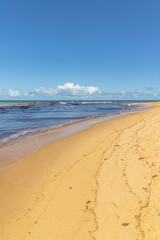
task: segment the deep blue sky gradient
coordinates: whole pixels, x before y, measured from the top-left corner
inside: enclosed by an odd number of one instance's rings
[[[151,86],[155,89],[159,89],[160,75],[160,0],[136,0],[132,1],[124,0],[51,0],[3,0],[0,4],[0,91],[11,88],[13,90],[26,91],[42,86],[46,88],[54,88],[59,84],[63,84],[69,81],[75,84],[97,86],[104,91],[134,91],[136,88],[139,91],[145,91],[144,86]]]

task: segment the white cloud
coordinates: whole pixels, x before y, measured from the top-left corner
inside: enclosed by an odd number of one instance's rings
[[[57,93],[55,89],[51,89],[51,88],[46,89],[42,87],[39,88],[34,90],[29,93],[29,95],[34,96],[41,95],[48,96],[46,95],[51,96],[52,96],[56,94]]]
[[[90,96],[96,94],[100,94],[101,92],[99,88],[97,87],[90,86],[86,86],[74,85],[74,83],[69,83],[69,82],[62,85],[58,85],[58,87],[54,89],[50,88],[46,89],[43,87],[37,88],[39,89],[32,90],[29,94],[29,95],[34,96],[55,96],[69,97],[76,96],[74,97],[83,96]]]
[[[19,91],[14,91],[10,89],[8,91],[9,96],[14,97],[20,96],[20,95]]]
[[[146,87],[144,88],[150,90],[150,91],[139,92],[137,89],[133,91],[123,91],[125,90],[114,92],[107,92],[101,91],[98,87],[94,86],[80,86],[78,83],[77,85],[73,83],[68,82],[63,85],[59,85],[55,88],[51,88],[45,89],[47,88],[42,87],[32,90],[28,92],[19,92],[18,90],[14,91],[12,89],[6,90],[2,90],[0,93],[0,98],[2,99],[6,99],[10,98],[11,99],[13,97],[18,98],[20,97],[26,99],[87,99],[118,100],[152,100],[160,98],[160,93],[159,89],[151,90],[151,87]]]
[[[88,86],[81,86],[77,84],[77,85],[72,84],[74,83],[69,83],[69,82],[62,85],[58,85],[57,90],[58,93],[65,93],[69,95],[75,96],[78,95],[78,96],[89,95],[100,93],[101,93],[100,89],[98,87]]]

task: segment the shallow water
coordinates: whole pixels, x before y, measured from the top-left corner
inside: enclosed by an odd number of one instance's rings
[[[54,128],[82,120],[91,118],[99,116],[104,116],[117,113],[121,113],[127,110],[129,111],[135,107],[135,103],[131,102],[123,102],[113,101],[115,102],[107,101],[73,101],[40,101],[36,102],[28,101],[0,101],[0,145],[1,147],[14,141],[18,139],[38,133],[41,131]]]
[[[86,129],[93,125],[94,124],[106,121],[115,118],[131,114],[138,111],[147,110],[149,107],[149,105],[139,105],[135,104],[133,109],[133,105],[132,104],[132,108],[127,108],[128,110],[113,114],[113,113],[109,115],[101,117],[96,117],[88,119],[81,120],[81,121],[66,125],[58,128],[48,129],[44,131],[38,131],[33,133],[35,134],[30,134],[22,137],[22,136],[7,144],[3,144],[0,149],[0,169],[1,169],[3,173],[5,169],[12,166],[18,162],[26,158],[31,155],[42,147],[50,143],[52,143],[56,141],[76,133]]]

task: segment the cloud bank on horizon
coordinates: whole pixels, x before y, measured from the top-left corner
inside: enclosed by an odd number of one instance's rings
[[[102,99],[119,100],[117,99],[126,100],[152,100],[150,99],[156,100],[160,98],[160,91],[154,91],[153,87],[147,86],[144,87],[145,91],[144,92],[140,92],[136,90],[132,92],[127,91],[113,92],[105,92],[100,90],[99,87],[93,86],[84,86],[76,85],[73,83],[68,82],[63,85],[59,85],[55,88],[51,88],[45,89],[47,88],[42,87],[26,92],[21,92],[18,90],[14,90],[10,89],[6,91],[0,92],[0,99],[22,99],[26,100],[39,99],[71,99]]]

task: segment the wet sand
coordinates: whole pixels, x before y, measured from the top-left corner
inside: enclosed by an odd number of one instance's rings
[[[102,239],[119,240],[123,239],[132,240],[153,240],[160,239],[160,137],[160,103],[154,103],[152,109],[142,112],[138,112],[131,115],[96,124],[83,131],[50,144],[42,148],[29,157],[10,168],[6,171],[0,182],[0,239],[5,240],[53,240],[92,240],[104,240]]]

